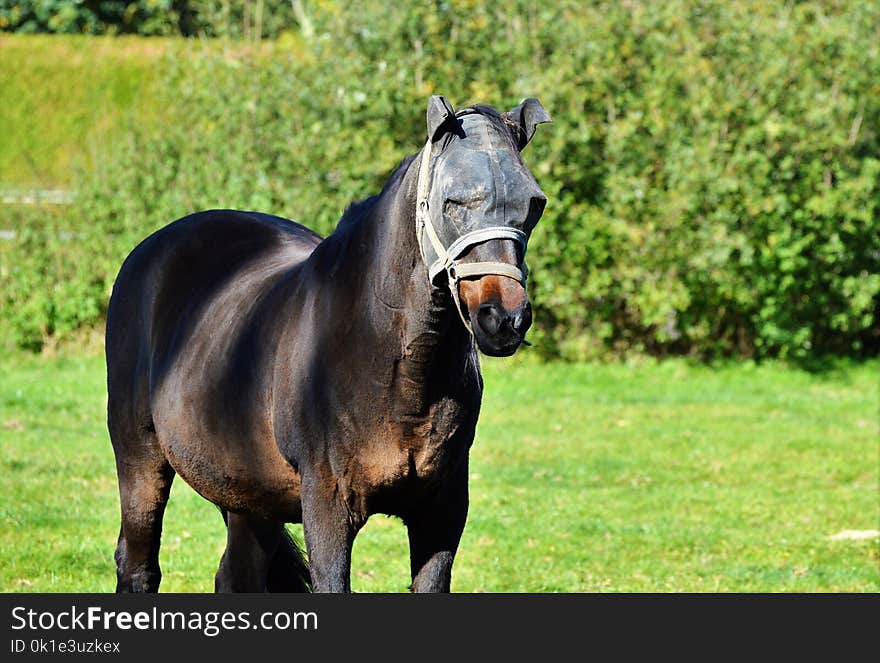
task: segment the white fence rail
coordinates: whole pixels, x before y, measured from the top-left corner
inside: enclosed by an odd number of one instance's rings
[[[5,204],[31,205],[38,204],[63,205],[71,204],[73,200],[74,192],[70,190],[60,189],[0,189],[0,203]]]
[[[24,189],[0,188],[0,204],[19,205],[68,205],[72,203],[74,195],[74,191],[63,189]],[[8,241],[15,240],[18,234],[15,230],[0,228],[0,241]],[[62,241],[67,241],[75,237],[75,233],[63,232],[58,235]]]

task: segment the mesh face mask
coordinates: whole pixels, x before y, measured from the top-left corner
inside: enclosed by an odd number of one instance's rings
[[[456,263],[457,259],[474,245],[493,239],[510,239],[519,243],[523,259],[530,234],[543,212],[546,198],[532,175],[520,159],[517,147],[489,118],[471,109],[465,109],[456,115],[460,122],[460,132],[450,135],[441,148],[428,141],[423,151],[419,174],[417,212],[417,228],[420,248],[432,284],[445,271],[460,314],[457,285],[461,278],[494,274],[508,277],[525,284],[524,267],[498,262]],[[463,323],[470,328],[462,314]]]

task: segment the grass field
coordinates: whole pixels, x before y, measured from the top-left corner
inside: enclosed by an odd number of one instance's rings
[[[878,476],[880,452],[878,362],[814,374],[778,365],[732,365],[714,369],[675,362],[622,365],[537,365],[526,361],[485,361],[485,408],[472,456],[470,516],[454,571],[453,590],[466,592],[653,591],[838,591],[875,592],[880,590],[879,538],[830,538],[847,530],[877,530],[880,519]],[[114,586],[113,552],[118,528],[118,504],[112,454],[106,432],[103,361],[101,357],[46,359],[15,357],[0,360],[0,453],[2,468],[0,551],[0,592],[111,591]],[[162,552],[163,591],[210,591],[225,538],[219,513],[178,479],[168,508]],[[357,539],[352,566],[355,591],[404,591],[408,584],[406,534],[401,522],[375,516]]]
[[[124,136],[129,122],[163,122],[165,109],[157,106],[156,86],[162,81],[163,60],[171,56],[182,57],[206,49],[222,50],[226,44],[221,40],[187,40],[175,38],[125,36],[101,37],[82,35],[26,35],[0,32],[0,104],[3,129],[0,133],[0,188],[75,188],[79,170],[92,170],[96,161],[106,154],[108,146]],[[296,55],[290,44],[267,42],[259,46],[259,51],[268,53],[275,49]]]
[[[17,186],[67,187],[72,184],[78,167],[89,168],[106,141],[114,139],[126,114],[133,109],[153,111],[150,102],[157,64],[169,48],[170,40],[148,40],[131,37],[108,38],[104,37],[0,34],[0,97],[5,127],[15,129],[0,131],[0,184]]]

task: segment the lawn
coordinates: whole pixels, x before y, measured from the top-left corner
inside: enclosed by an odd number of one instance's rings
[[[844,364],[817,374],[777,364],[734,364],[713,368],[677,361],[608,365],[543,365],[519,360],[485,360],[486,397],[472,457],[470,515],[454,571],[453,590],[463,592],[712,592],[877,592],[880,588],[880,539],[839,533],[879,529],[878,475],[880,454],[880,363]],[[43,359],[14,356],[0,359],[0,518],[0,592],[112,591],[115,581],[113,554],[118,526],[118,503],[112,454],[106,432],[103,358],[97,357]],[[163,591],[211,591],[225,536],[218,511],[177,479],[168,508],[162,552]],[[405,531],[400,521],[375,516],[356,540],[352,579],[355,591],[405,591],[409,581]]]
[[[105,38],[74,36],[0,34],[0,98],[2,102],[4,131],[0,132],[0,182],[5,187],[69,187],[73,182],[78,168],[90,168],[107,142],[118,138],[119,130],[128,112],[137,107],[141,118],[154,112],[151,106],[152,85],[161,59],[169,49],[170,40],[146,40],[133,37]]]

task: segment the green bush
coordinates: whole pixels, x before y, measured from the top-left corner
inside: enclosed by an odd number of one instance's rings
[[[11,335],[16,345],[27,350],[39,351],[50,337],[64,338],[77,330],[96,323],[106,309],[105,272],[109,265],[101,261],[92,243],[101,230],[89,232],[87,226],[76,232],[71,232],[66,218],[59,207],[17,208],[16,214],[4,217],[17,223],[16,237],[12,247],[0,247],[0,277],[2,314],[0,318],[0,332]]]
[[[282,213],[327,234],[349,201],[375,193],[401,157],[420,148],[427,95],[443,92],[457,107],[478,101],[509,108],[525,96],[539,96],[556,123],[542,128],[524,155],[550,199],[544,218],[534,233],[529,255],[537,347],[544,355],[580,358],[634,353],[806,358],[825,354],[866,355],[880,350],[880,184],[880,9],[873,1],[778,3],[712,0],[663,3],[508,3],[502,6],[457,0],[437,5],[317,4],[312,15],[315,34],[310,40],[283,40],[259,49],[207,49],[184,44],[164,62],[158,103],[169,117],[158,132],[133,117],[131,129],[84,181],[69,220],[94,240],[69,259],[83,268],[58,290],[55,272],[44,272],[51,305],[26,314],[12,295],[18,343],[31,344],[32,332],[96,322],[122,259],[141,237],[175,218],[207,207],[237,207]],[[62,305],[61,296],[82,299],[84,307]]]
[[[0,0],[0,29],[11,32],[32,33],[114,34],[133,33],[144,35],[164,35],[177,33],[180,15],[172,0],[142,0],[131,2],[67,0]]]
[[[551,132],[550,177],[559,194],[543,230],[555,237],[557,252],[541,252],[536,278],[553,278],[538,299],[553,321],[551,335],[560,352],[582,354],[598,338],[601,348],[757,356],[876,352],[880,254],[878,172],[880,109],[878,102],[880,17],[876,3],[804,3],[690,2],[606,7],[586,20],[587,32],[561,31],[557,50],[549,63],[546,102],[565,123]]]
[[[0,0],[0,30],[30,34],[38,33],[107,35],[134,34],[145,36],[169,35],[246,38],[250,40],[277,36],[285,30],[292,30],[297,24],[296,13],[292,8],[298,3],[284,2],[264,3],[259,0],[232,2],[228,0],[139,0],[135,1],[103,0]]]

